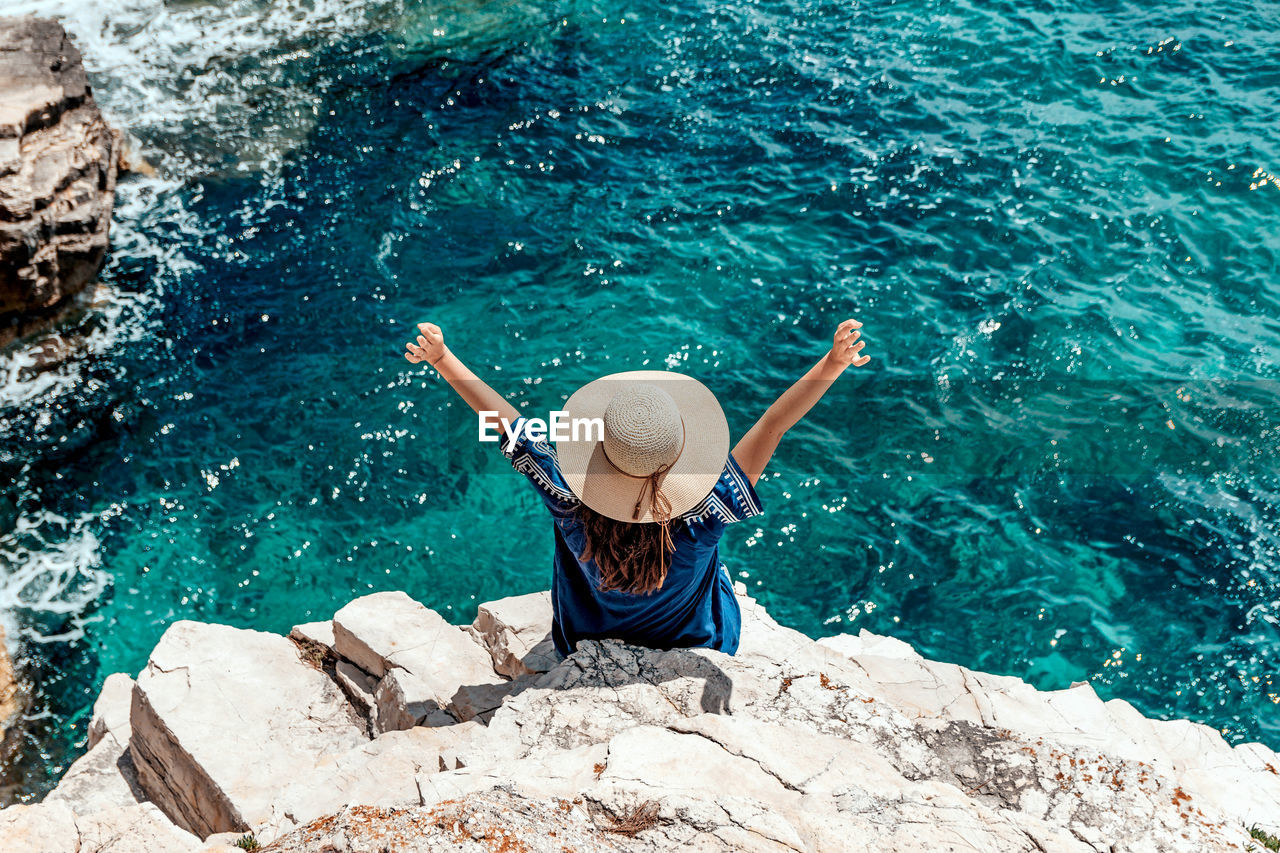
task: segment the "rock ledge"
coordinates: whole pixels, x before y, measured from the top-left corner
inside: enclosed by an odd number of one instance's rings
[[[779,625],[740,588],[745,629],[735,657],[708,650],[651,650],[611,641],[588,642],[558,664],[545,645],[551,617],[546,592],[487,603],[473,626],[455,627],[401,592],[376,593],[344,605],[331,623],[297,625],[289,637],[182,620],[169,627],[136,681],[121,673],[108,678],[90,725],[92,746],[43,803],[0,810],[0,849],[60,853],[122,853],[134,850],[233,853],[235,839],[251,831],[266,853],[469,851],[753,850],[1224,851],[1249,849],[1248,826],[1280,833],[1280,757],[1260,744],[1229,745],[1212,729],[1189,722],[1148,720],[1122,700],[1102,701],[1087,684],[1043,693],[1022,682],[925,659],[904,642],[865,633],[814,640]]]

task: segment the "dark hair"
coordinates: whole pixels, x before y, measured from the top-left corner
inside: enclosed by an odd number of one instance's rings
[[[615,590],[638,594],[645,594],[661,588],[667,574],[668,558],[674,547],[668,533],[657,522],[633,523],[618,521],[591,510],[585,503],[579,503],[578,514],[583,523],[586,545],[582,556],[582,560],[594,560],[600,571],[600,590]]]

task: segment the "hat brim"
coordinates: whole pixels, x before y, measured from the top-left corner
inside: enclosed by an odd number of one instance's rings
[[[576,391],[565,404],[564,411],[569,419],[603,418],[606,407],[620,389],[634,383],[652,384],[667,392],[675,401],[684,425],[685,441],[680,456],[660,480],[661,491],[672,504],[672,517],[681,515],[695,506],[709,494],[723,471],[729,450],[729,428],[723,410],[711,390],[693,377],[673,372],[640,370],[613,374],[594,380]],[[619,521],[641,523],[654,521],[648,496],[643,500],[638,516],[634,513],[646,480],[627,475],[613,466],[605,455],[602,442],[587,439],[585,429],[578,440],[559,440],[555,444],[560,470],[570,490],[592,510]]]

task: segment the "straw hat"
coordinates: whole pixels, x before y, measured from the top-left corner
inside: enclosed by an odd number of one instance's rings
[[[629,371],[601,377],[576,391],[563,407],[568,418],[601,418],[604,424],[604,441],[564,440],[555,442],[560,470],[571,491],[590,508],[606,516],[624,522],[660,522],[683,514],[708,496],[723,470],[729,450],[729,432],[726,418],[713,393],[697,379],[678,373],[659,371]]]

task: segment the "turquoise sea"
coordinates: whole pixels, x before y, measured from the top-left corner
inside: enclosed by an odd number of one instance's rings
[[[28,351],[0,358],[0,608],[39,694],[9,799],[38,800],[83,750],[90,705],[106,674],[138,671],[167,624],[189,618],[282,632],[372,590],[400,589],[461,623],[484,600],[548,587],[552,539],[542,507],[437,379],[399,355],[415,321],[439,322],[455,352],[521,405],[542,412],[597,374],[663,366],[697,375],[722,397],[735,437],[822,352],[839,320],[860,317],[872,364],[850,374],[785,441],[760,492],[767,513],[725,537],[726,564],[780,620],[815,636],[865,629],[906,639],[926,655],[1060,689],[1080,679],[1157,717],[1187,717],[1280,748],[1280,31],[1280,3],[1098,0],[832,2],[828,0],[411,2],[407,0],[9,0],[5,10],[59,16],[81,46],[100,105],[158,171],[123,179],[104,284],[67,361],[41,369]]]

